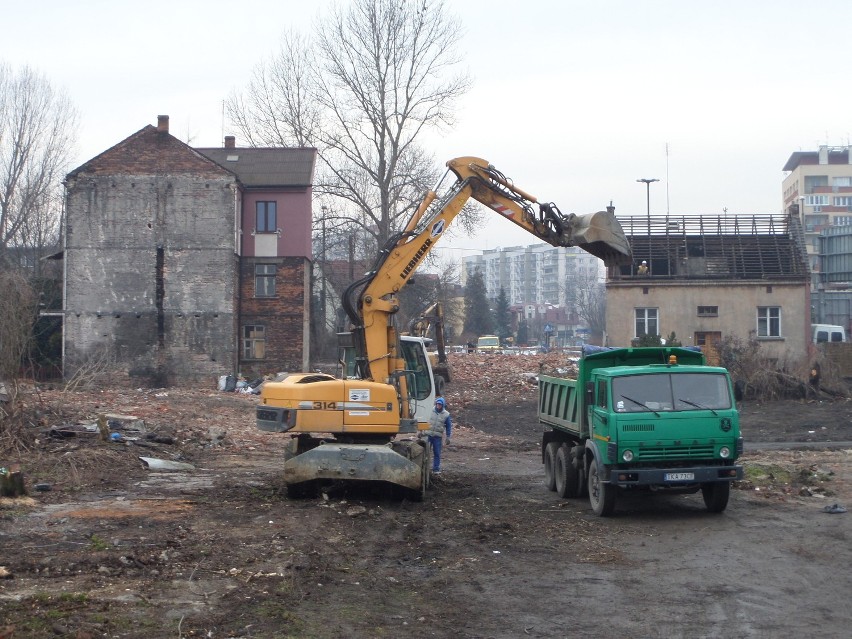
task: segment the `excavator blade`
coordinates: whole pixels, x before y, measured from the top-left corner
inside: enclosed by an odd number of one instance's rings
[[[569,233],[572,239],[572,244],[579,247],[604,261],[607,266],[614,266],[624,264],[630,264],[632,260],[632,250],[620,224],[612,211],[604,210],[592,214],[580,215],[571,218],[571,226]]]
[[[356,445],[328,442],[289,459],[285,462],[283,470],[285,483],[289,485],[315,480],[381,481],[416,490],[422,486],[424,469],[428,463],[428,450],[419,442],[403,442],[385,445]]]

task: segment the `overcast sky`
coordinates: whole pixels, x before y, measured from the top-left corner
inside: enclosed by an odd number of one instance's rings
[[[793,151],[852,144],[852,84],[849,80],[851,2],[847,0],[800,1],[584,0],[546,0],[469,2],[447,1],[448,8],[462,21],[467,34],[459,46],[474,84],[459,104],[456,128],[425,140],[438,165],[456,156],[475,155],[487,159],[525,190],[569,213],[600,211],[612,200],[618,216],[645,215],[646,187],[637,178],[659,178],[650,188],[651,213],[722,215],[781,212],[781,169]],[[330,0],[169,0],[89,0],[85,2],[0,0],[3,18],[0,59],[14,67],[29,65],[67,92],[81,114],[78,166],[167,113],[173,135],[196,146],[221,146],[223,133],[222,102],[232,90],[243,88],[254,67],[277,50],[282,32],[288,27],[307,28],[330,4]],[[459,237],[445,243],[448,256],[461,257],[465,250],[534,243],[534,238],[494,215],[475,238]]]

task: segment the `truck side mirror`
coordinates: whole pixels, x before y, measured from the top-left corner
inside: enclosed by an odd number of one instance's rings
[[[594,406],[594,390],[595,386],[594,382],[588,381],[590,382],[586,382],[585,393],[586,391],[586,406]]]

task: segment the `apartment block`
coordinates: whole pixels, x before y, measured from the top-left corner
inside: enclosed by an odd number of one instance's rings
[[[801,151],[792,153],[783,169],[786,174],[782,182],[783,211],[795,206],[804,230],[809,264],[816,285],[821,267],[819,259],[819,235],[823,230],[833,226],[852,224],[852,154],[849,147],[830,147],[824,144],[816,151]]]
[[[555,247],[542,243],[530,245],[484,250],[481,255],[464,257],[463,281],[477,270],[482,272],[486,288],[486,294],[491,299],[497,299],[502,287],[511,305],[565,305],[568,298],[567,291],[572,282],[578,279],[582,281],[603,281],[604,269],[599,259],[576,247]]]

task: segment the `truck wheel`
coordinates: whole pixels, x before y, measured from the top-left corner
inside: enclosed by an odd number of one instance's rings
[[[570,458],[573,469],[577,476],[577,497],[584,497],[588,495],[588,490],[584,467],[584,447],[580,446],[575,446],[571,448]]]
[[[565,498],[572,498],[578,496],[579,489],[578,482],[578,476],[574,469],[570,459],[570,448],[566,445],[561,445],[558,450],[556,456],[555,472],[556,478],[556,490],[560,497]]]
[[[615,507],[617,487],[613,486],[602,481],[601,472],[596,459],[592,459],[591,465],[589,470],[588,483],[589,500],[594,513],[598,516],[605,517],[612,514]]]
[[[545,485],[549,491],[556,491],[556,473],[555,469],[556,461],[556,455],[560,445],[558,442],[551,442],[546,445],[544,457]]]
[[[704,502],[709,513],[719,513],[725,510],[729,499],[730,491],[730,482],[715,482],[703,484],[701,488]]]

